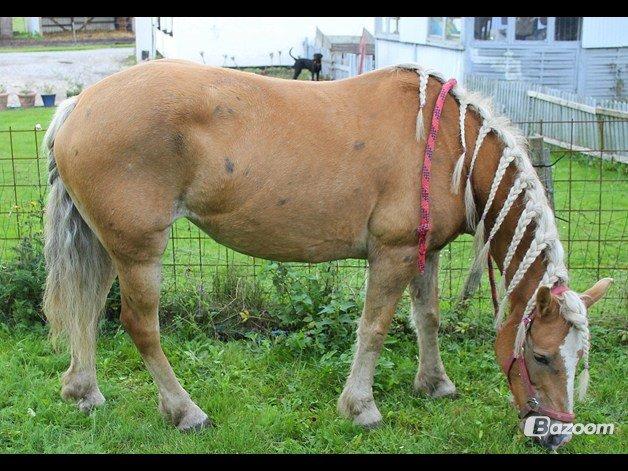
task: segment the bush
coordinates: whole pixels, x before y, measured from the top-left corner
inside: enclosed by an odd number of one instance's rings
[[[191,336],[200,334],[225,340],[236,338],[243,338],[253,331],[267,333],[276,320],[270,315],[266,307],[269,303],[264,297],[261,289],[256,279],[244,276],[233,268],[229,270],[217,270],[212,277],[211,290],[207,290],[206,286],[202,284],[182,286],[173,291],[166,291],[162,296],[160,312],[161,322],[169,329]]]
[[[276,338],[291,348],[321,352],[345,349],[354,341],[356,324],[363,302],[362,293],[355,294],[341,286],[337,270],[332,263],[324,263],[306,269],[269,261],[257,277],[246,277],[234,267],[214,272],[210,285],[188,283],[163,292],[160,309],[160,320],[164,331],[176,331],[178,335],[190,337],[201,335],[223,340],[246,338],[259,334]],[[0,262],[0,322],[8,324],[45,324],[45,318],[40,307],[46,275],[41,234],[35,233],[22,239],[14,249],[14,256]],[[117,280],[109,293],[105,310],[106,332],[119,329],[120,299],[119,286]],[[264,290],[261,283],[272,282],[270,289]]]
[[[320,352],[326,352],[330,347],[347,348],[354,340],[356,324],[363,302],[363,295],[351,295],[346,288],[341,288],[338,281],[338,274],[332,262],[317,265],[306,270],[280,263],[270,262],[265,266],[264,272],[272,281],[277,302],[275,314],[279,319],[282,327],[290,331],[297,332],[288,338],[288,344],[300,350],[310,348]]]
[[[45,278],[45,268],[42,248],[43,246],[41,238],[36,235],[24,237],[13,250],[15,257],[5,261],[0,261],[0,321],[12,325],[16,324],[43,323],[44,318],[40,308]]]

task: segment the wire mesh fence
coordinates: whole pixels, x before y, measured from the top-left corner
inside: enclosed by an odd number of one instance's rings
[[[561,147],[548,145],[556,217],[574,289],[584,290],[599,278],[608,276],[615,277],[615,286],[602,306],[605,311],[626,312],[628,267],[626,251],[628,214],[628,166],[603,159],[609,153],[626,152],[628,147],[608,149],[590,149],[585,153],[578,151],[577,136],[591,130],[604,133],[604,122],[596,119],[588,121],[529,121],[517,123],[530,132],[542,133],[548,126],[561,127],[561,135],[568,137],[568,145]],[[11,257],[15,247],[23,237],[41,234],[43,226],[42,210],[47,190],[47,162],[41,148],[44,129],[9,129],[0,130],[0,260]],[[241,254],[216,243],[187,220],[179,220],[173,226],[170,240],[163,258],[165,289],[176,290],[180,285],[210,283],[213,274],[220,270],[236,271],[239,276],[255,278],[263,288],[270,283],[263,274],[266,261]],[[462,236],[442,250],[440,268],[440,299],[446,306],[456,300],[472,260],[472,240],[470,236]],[[343,260],[329,263],[329,267],[336,273],[341,283],[358,290],[364,286],[366,262],[359,260]],[[489,290],[484,286],[472,304],[483,312],[490,309]],[[305,273],[314,269],[312,265],[294,263]],[[623,121],[623,126],[628,126],[628,121]],[[618,126],[615,118],[612,126]]]

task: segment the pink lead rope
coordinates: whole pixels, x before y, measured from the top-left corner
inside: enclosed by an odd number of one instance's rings
[[[421,275],[424,271],[427,248],[427,236],[432,227],[430,216],[430,201],[429,196],[430,192],[431,164],[437,136],[440,128],[440,122],[442,110],[446,96],[449,92],[457,83],[456,79],[451,79],[444,83],[438,96],[433,113],[430,130],[426,144],[422,170],[420,202],[421,208],[421,213],[420,224],[418,229],[419,241],[419,250],[418,265]]]

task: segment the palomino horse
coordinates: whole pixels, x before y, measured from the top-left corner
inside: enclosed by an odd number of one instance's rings
[[[115,275],[119,278],[122,302],[121,319],[158,387],[161,412],[181,430],[199,428],[211,422],[179,383],[160,345],[158,311],[162,258],[173,222],[184,216],[220,243],[249,255],[274,260],[316,262],[347,258],[367,259],[369,264],[366,300],[357,335],[357,348],[349,377],[338,402],[338,412],[369,428],[382,421],[371,390],[376,363],[399,298],[409,284],[421,360],[413,388],[438,398],[456,393],[440,358],[437,337],[439,323],[437,281],[439,250],[463,232],[476,233],[479,247],[468,290],[476,286],[489,251],[504,275],[505,283],[500,318],[509,306],[509,318],[497,327],[496,358],[504,367],[522,416],[556,410],[553,420],[572,419],[574,377],[578,356],[588,354],[587,307],[602,297],[611,280],[603,279],[582,295],[564,289],[568,278],[553,215],[518,132],[477,97],[456,86],[445,100],[431,175],[432,229],[429,233],[425,272],[417,269],[420,174],[425,131],[423,113],[431,115],[443,78],[414,65],[392,67],[337,82],[304,82],[284,80],[175,60],[161,60],[139,65],[108,77],[60,106],[44,139],[50,156],[50,193],[47,208],[45,252],[48,270],[44,306],[53,336],[66,332],[71,346],[71,365],[63,377],[62,397],[74,399],[84,412],[105,402],[95,378],[95,343],[98,318]],[[544,445],[555,448],[567,440],[563,435],[545,437]],[[534,312],[537,316],[531,326],[524,322]]]

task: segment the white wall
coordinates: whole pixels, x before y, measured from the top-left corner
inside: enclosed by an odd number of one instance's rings
[[[463,80],[464,70],[464,51],[460,50],[417,44],[407,44],[389,41],[380,39],[376,39],[376,48],[375,53],[376,67],[379,68],[403,63],[414,62],[426,67],[435,69],[443,74],[448,78],[455,78],[459,81]]]
[[[458,49],[427,44],[428,17],[401,17],[399,21],[399,35],[380,34],[376,31],[376,44],[375,59],[377,68],[403,63],[414,62],[441,72],[446,76],[462,80],[464,73],[464,52],[462,48]]]
[[[582,48],[619,47],[628,47],[628,17],[583,17]]]
[[[372,32],[374,25],[374,17],[199,17],[174,17],[172,38],[155,29],[155,46],[165,57],[186,59],[202,63],[201,52],[203,50],[205,63],[220,66],[250,66],[271,65],[270,53],[274,53],[272,65],[292,65],[294,60],[289,57],[289,49],[293,47],[293,55],[302,54],[302,42],[307,37],[313,40],[317,26],[325,34],[361,35],[363,27]]]
[[[399,21],[399,40],[405,42],[410,42],[420,44],[425,44],[427,40],[427,31],[428,17],[401,17]]]

